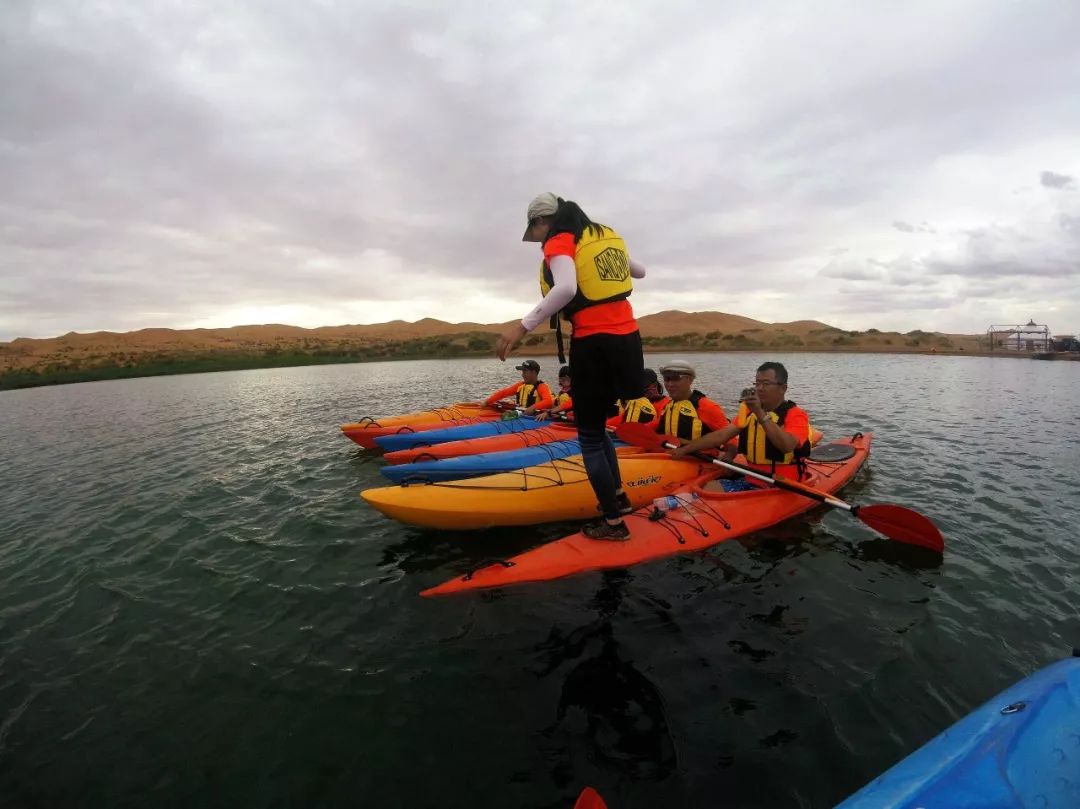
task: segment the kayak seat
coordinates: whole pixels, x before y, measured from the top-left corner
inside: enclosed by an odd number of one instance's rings
[[[807,459],[812,462],[827,463],[837,463],[842,462],[854,456],[855,452],[855,448],[850,444],[829,443],[814,447]]]

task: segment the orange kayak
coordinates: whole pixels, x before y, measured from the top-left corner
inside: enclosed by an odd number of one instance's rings
[[[703,549],[725,540],[763,529],[813,508],[818,502],[807,497],[780,489],[763,487],[741,492],[728,493],[702,488],[715,474],[710,471],[678,490],[699,497],[681,507],[657,514],[651,506],[639,509],[626,518],[631,539],[621,542],[594,540],[577,533],[549,543],[423,591],[420,595],[429,596],[536,581],[551,580],[591,570],[626,567],[656,558]],[[809,476],[803,482],[823,493],[834,493],[851,480],[867,459],[872,439],[871,434],[858,435],[825,446],[834,447],[848,445],[854,450],[850,457],[830,462],[811,462]]]
[[[566,424],[550,424],[544,427],[517,432],[449,442],[430,446],[387,452],[383,457],[388,464],[398,464],[409,463],[520,449],[575,437],[577,434],[576,427]]]
[[[416,432],[498,419],[502,416],[500,411],[475,402],[462,402],[447,407],[377,419],[366,417],[356,422],[342,425],[341,430],[344,435],[363,447],[369,449],[375,448],[374,439],[379,436],[407,432]]]
[[[365,490],[360,496],[384,515],[408,524],[432,528],[458,530],[517,525],[532,525],[545,522],[594,518],[599,514],[596,497],[588,481],[580,454],[515,471],[461,480],[399,485]],[[624,488],[635,508],[684,487],[690,482],[714,469],[711,465],[692,459],[673,459],[666,453],[646,453],[635,447],[618,447]]]

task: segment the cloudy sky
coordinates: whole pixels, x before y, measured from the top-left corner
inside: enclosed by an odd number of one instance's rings
[[[0,1],[0,340],[82,331],[278,322],[309,326],[433,318],[492,322],[521,317],[536,301],[537,246],[520,242],[528,199],[545,189],[578,201],[594,219],[616,226],[649,272],[632,297],[637,312],[719,310],[771,321],[814,318],[845,327],[981,333],[990,324],[1038,321],[1060,334],[1080,330],[1080,3],[977,0],[925,3],[622,1],[616,18],[603,13],[609,4],[480,2],[5,0]]]

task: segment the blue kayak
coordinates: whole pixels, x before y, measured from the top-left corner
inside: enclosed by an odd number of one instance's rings
[[[388,452],[409,449],[460,440],[479,438],[503,434],[515,433],[537,428],[551,423],[550,421],[539,422],[527,415],[507,420],[494,420],[439,429],[379,436],[375,439],[375,443]]]
[[[406,464],[383,466],[381,473],[395,483],[448,481],[506,472],[534,466],[581,453],[580,442],[576,438],[551,442],[531,447]],[[622,442],[616,441],[615,446],[626,446]]]
[[[1042,809],[1077,809],[1080,805],[1080,657],[1054,663],[1003,691],[841,803],[835,809],[994,809],[1038,807]]]

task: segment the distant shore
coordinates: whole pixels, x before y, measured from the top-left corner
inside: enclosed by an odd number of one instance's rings
[[[499,337],[508,324],[451,323],[424,318],[416,322],[394,321],[377,324],[306,328],[276,324],[185,330],[150,328],[127,332],[68,333],[55,338],[19,339],[0,344],[0,390],[138,377],[325,364],[492,357]],[[865,353],[1030,358],[1036,352],[1004,350],[1003,335],[954,334],[921,331],[845,330],[814,320],[769,323],[723,312],[685,312],[673,310],[637,317],[645,353],[755,352],[759,354],[810,353]],[[540,329],[526,337],[516,354],[520,356],[556,356],[555,333]],[[986,350],[990,344],[1003,347],[993,351]]]
[[[305,366],[312,365],[493,357],[491,349],[480,351],[465,351],[438,353],[401,352],[393,355],[365,356],[333,356],[290,352],[271,354],[223,353],[219,355],[190,358],[158,359],[148,362],[117,366],[103,366],[38,370],[10,371],[0,374],[0,391],[84,382],[184,374]],[[661,348],[646,348],[645,355],[680,353],[690,354],[707,353],[808,353],[991,357],[1013,359],[1033,359],[1034,352],[948,350],[904,348],[884,349],[880,347],[766,347],[724,348],[688,346],[665,346]],[[556,357],[553,353],[525,350],[516,352],[522,356]],[[1079,355],[1063,355],[1057,359],[1080,360]]]

